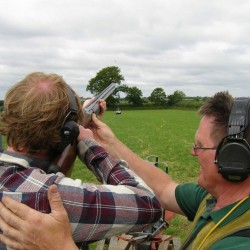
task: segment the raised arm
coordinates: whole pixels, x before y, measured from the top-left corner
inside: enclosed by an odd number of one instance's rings
[[[74,242],[79,243],[108,238],[112,236],[124,233],[141,231],[152,224],[154,224],[162,217],[162,209],[160,204],[155,195],[142,179],[137,176],[132,170],[126,168],[121,160],[113,157],[99,144],[94,140],[92,131],[79,125],[79,135],[77,139],[77,145],[78,157],[98,179],[102,183],[87,183],[78,179],[74,180],[66,177],[59,173],[58,176],[53,176],[61,195],[64,206],[68,214],[72,227],[72,233]]]
[[[122,159],[126,161],[131,169],[147,183],[152,189],[160,201],[163,208],[170,210],[176,213],[183,214],[176,201],[175,196],[175,189],[178,184],[168,175],[160,169],[147,162],[141,158],[137,155],[125,145],[116,137],[112,131],[106,124],[102,122],[93,115],[92,119],[94,126],[92,129],[96,140],[112,155],[116,158]]]

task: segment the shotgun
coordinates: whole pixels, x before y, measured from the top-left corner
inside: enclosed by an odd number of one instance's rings
[[[67,176],[69,177],[71,174],[77,154],[77,150],[76,143],[75,141],[72,146],[70,143],[59,156],[58,154],[53,160],[47,172],[48,173],[55,173],[59,171],[63,173]],[[111,84],[98,94],[91,99],[90,103],[83,107],[83,121],[81,125],[82,125],[86,128],[90,127],[91,120],[91,116],[94,112],[97,116],[100,112],[99,100],[106,100],[113,92],[117,86],[116,82]]]
[[[90,103],[83,107],[83,120],[82,125],[86,128],[88,128],[91,122],[91,116],[94,112],[97,116],[100,112],[99,100],[106,100],[113,92],[117,86],[117,84],[116,83],[112,83],[101,92],[95,96],[91,99]]]

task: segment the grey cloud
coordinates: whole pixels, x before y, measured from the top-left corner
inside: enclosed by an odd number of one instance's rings
[[[148,96],[155,87],[163,87],[168,95],[177,90],[181,90],[188,95],[197,96],[209,96],[220,90],[227,90],[236,96],[245,95],[248,88],[250,56],[249,27],[250,17],[248,13],[250,2],[243,0],[239,3],[233,0],[205,0],[201,1],[191,0],[184,1],[180,0],[171,1],[161,0],[90,0],[56,0],[52,1],[46,0],[41,1],[25,0],[0,0],[2,4],[0,11],[0,98],[2,98],[8,87],[32,71],[55,72],[62,75],[66,80],[81,95],[91,95],[85,91],[87,83],[102,68],[113,65],[118,66],[125,78],[125,84],[141,87],[144,96]]]

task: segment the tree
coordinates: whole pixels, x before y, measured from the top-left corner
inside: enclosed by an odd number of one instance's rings
[[[162,89],[164,88],[155,88],[152,92],[150,96],[149,95],[149,100],[154,103],[154,104],[158,106],[162,106],[166,104],[166,100],[167,98],[164,90]]]
[[[178,91],[176,91],[171,95],[168,96],[168,105],[171,106],[172,106],[179,102],[183,100],[185,96],[184,92],[180,91],[176,90]]]
[[[121,83],[121,81],[124,81],[124,77],[120,74],[120,70],[118,67],[114,66],[112,66],[104,68],[98,72],[94,78],[90,79],[88,84],[86,88],[86,90],[91,92],[91,93],[95,95],[100,92],[112,83],[117,83],[119,86]],[[116,98],[114,97],[118,90],[115,90],[111,96],[109,96],[107,103],[108,107],[109,105],[113,105],[119,101],[117,97]]]
[[[126,98],[125,98],[128,102],[133,104],[133,106],[141,106],[143,102],[142,99],[142,91],[136,87],[132,87],[127,89],[127,94]]]

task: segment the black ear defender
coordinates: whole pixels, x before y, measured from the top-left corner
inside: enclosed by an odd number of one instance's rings
[[[67,94],[70,102],[70,106],[67,115],[66,115],[62,126],[60,130],[61,141],[57,148],[56,147],[56,151],[61,152],[70,144],[72,145],[76,140],[80,132],[79,131],[79,127],[77,123],[78,115],[78,109],[75,97],[73,93],[70,88],[67,88]]]
[[[244,131],[248,125],[248,113],[250,106],[250,98],[236,98],[233,103],[232,109],[229,117],[228,128],[228,134],[220,143],[216,151],[215,162],[218,166],[218,172],[222,174],[225,179],[231,182],[240,182],[246,180],[250,173],[250,147],[248,143],[244,138]]]

